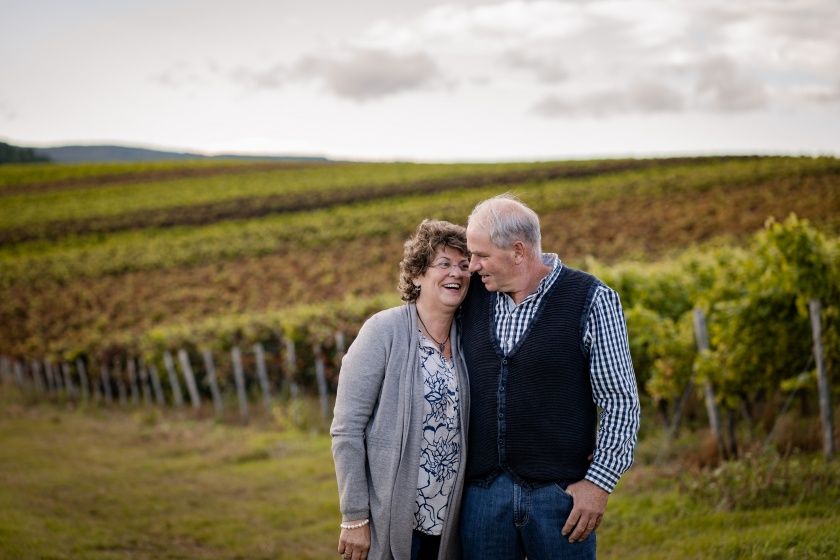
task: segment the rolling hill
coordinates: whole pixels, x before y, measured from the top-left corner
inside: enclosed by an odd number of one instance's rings
[[[0,353],[23,356],[69,356],[121,347],[133,347],[159,329],[174,329],[211,322],[267,314],[302,317],[306,322],[325,309],[350,309],[342,320],[352,324],[373,307],[393,300],[402,242],[426,216],[463,223],[475,202],[507,190],[517,194],[542,216],[545,249],[558,252],[563,260],[580,266],[588,256],[606,263],[656,259],[702,243],[739,243],[760,229],[769,216],[781,219],[793,212],[831,234],[840,230],[840,161],[834,158],[728,157],[453,165],[201,160],[107,164],[6,165],[0,169]]]

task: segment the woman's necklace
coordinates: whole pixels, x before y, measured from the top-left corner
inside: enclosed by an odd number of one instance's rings
[[[428,328],[423,321],[418,310],[417,316],[427,335],[437,344],[439,349],[441,353],[444,353],[445,345],[448,340],[449,340],[451,332],[451,322],[450,327],[447,331],[446,338],[441,342],[434,338],[431,334]]]

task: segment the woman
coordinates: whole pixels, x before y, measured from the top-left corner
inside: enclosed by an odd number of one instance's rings
[[[459,557],[457,524],[463,479],[468,412],[468,381],[460,352],[454,317],[467,292],[470,274],[465,229],[449,222],[424,220],[406,245],[401,263],[399,287],[405,305],[379,312],[366,321],[342,362],[331,434],[342,518],[338,551],[347,560],[417,559],[436,558],[447,560]]]

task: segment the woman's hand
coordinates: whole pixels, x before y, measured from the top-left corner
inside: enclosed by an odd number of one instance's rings
[[[367,525],[352,529],[341,529],[338,548],[338,552],[342,555],[345,560],[366,560],[371,543],[370,527],[368,523]]]

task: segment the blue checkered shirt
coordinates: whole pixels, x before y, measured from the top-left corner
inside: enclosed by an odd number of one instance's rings
[[[639,427],[640,409],[636,382],[630,354],[624,317],[618,294],[600,282],[596,288],[583,334],[583,346],[589,352],[590,376],[595,404],[600,409],[596,448],[593,459],[585,478],[611,493],[620,477],[631,465]],[[557,254],[543,254],[543,261],[552,271],[540,282],[537,289],[518,305],[505,293],[496,293],[495,316],[496,336],[504,353],[508,354],[517,344],[533,319],[545,295],[558,277],[563,266]]]

